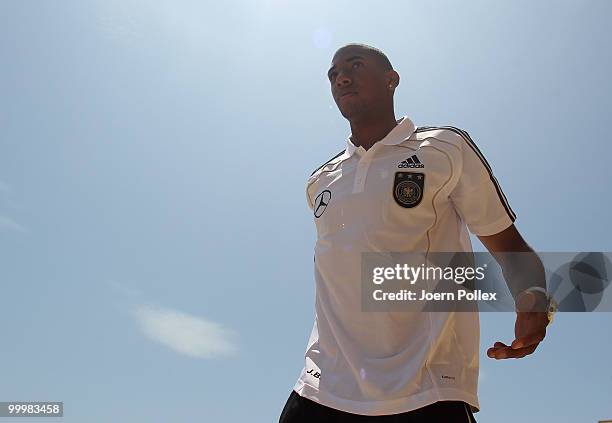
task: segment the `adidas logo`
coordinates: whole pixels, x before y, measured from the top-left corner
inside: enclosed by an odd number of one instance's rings
[[[398,164],[398,168],[424,168],[424,164],[422,164],[416,155],[412,155],[412,156],[406,159]]]

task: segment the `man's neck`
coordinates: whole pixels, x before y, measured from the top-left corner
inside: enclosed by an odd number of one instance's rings
[[[351,130],[351,142],[357,147],[362,146],[365,150],[369,150],[375,143],[381,140],[397,125],[397,121],[393,112],[382,116],[378,116],[371,119],[362,119],[350,122]]]

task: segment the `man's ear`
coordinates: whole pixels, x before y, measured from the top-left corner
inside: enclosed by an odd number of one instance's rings
[[[400,77],[398,73],[394,70],[390,70],[389,72],[388,70],[387,80],[388,78],[388,84],[387,84],[390,89],[394,89],[398,86],[400,81]]]

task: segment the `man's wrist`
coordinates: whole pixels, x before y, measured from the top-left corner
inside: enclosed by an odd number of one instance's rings
[[[557,310],[557,305],[551,295],[547,292],[545,288],[538,286],[534,286],[523,291],[516,296],[515,302],[517,311],[546,312],[548,317],[548,325],[553,321],[554,314]]]

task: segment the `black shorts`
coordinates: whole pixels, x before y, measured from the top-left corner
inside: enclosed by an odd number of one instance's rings
[[[440,401],[412,411],[397,414],[378,416],[368,416],[349,413],[328,407],[306,398],[302,397],[293,390],[290,395],[280,415],[279,423],[388,423],[476,423],[469,405],[461,401]]]

